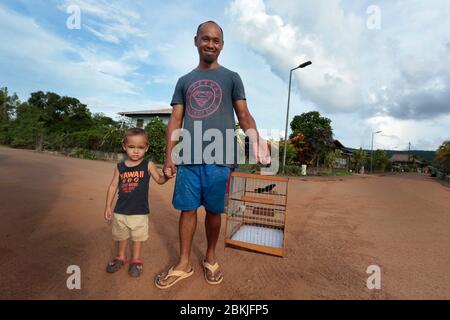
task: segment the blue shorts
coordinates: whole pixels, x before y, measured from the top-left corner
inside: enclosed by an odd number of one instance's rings
[[[175,187],[172,203],[176,210],[189,211],[195,210],[203,204],[207,212],[215,214],[220,214],[224,212],[226,188],[231,169],[226,166],[221,166],[213,164],[201,164],[197,165],[181,165],[177,167]]]

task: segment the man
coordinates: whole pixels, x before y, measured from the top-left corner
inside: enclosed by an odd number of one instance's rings
[[[217,62],[224,45],[223,32],[220,26],[211,20],[199,25],[194,41],[199,55],[199,64],[195,69],[178,80],[171,104],[173,108],[166,133],[166,158],[163,170],[165,175],[170,178],[176,174],[175,188],[172,202],[175,208],[181,211],[179,222],[180,254],[178,262],[167,271],[156,277],[155,284],[158,288],[165,289],[192,275],[194,271],[190,263],[191,246],[197,223],[197,208],[203,205],[206,211],[205,225],[207,240],[207,249],[203,263],[206,282],[214,285],[222,282],[223,276],[215,255],[215,250],[221,227],[221,215],[224,211],[224,198],[230,171],[236,164],[236,158],[226,154],[230,152],[229,143],[235,144],[235,141],[224,141],[223,148],[218,148],[213,156],[206,156],[204,138],[195,137],[195,132],[199,127],[202,132],[210,130],[219,130],[223,137],[227,136],[225,131],[235,129],[234,110],[236,114],[241,128],[248,134],[250,139],[257,142],[258,138],[256,124],[247,107],[244,89],[240,76],[236,73],[225,68]],[[188,159],[178,166],[178,173],[172,155],[172,151],[177,142],[172,135],[180,128],[184,122],[184,129],[190,133],[189,137],[198,139],[189,144],[192,148],[184,150]],[[194,146],[197,142],[201,146],[200,150]],[[187,138],[183,135],[183,142]]]

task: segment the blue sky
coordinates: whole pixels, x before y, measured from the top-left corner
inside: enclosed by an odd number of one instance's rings
[[[335,137],[347,146],[370,148],[372,131],[383,130],[376,138],[375,147],[405,150],[410,141],[413,149],[435,150],[443,140],[450,138],[450,8],[448,0],[415,1],[360,1],[320,0],[316,1],[272,0],[196,1],[116,1],[94,0],[12,1],[7,0],[0,2],[0,83],[25,101],[31,92],[42,90],[77,97],[93,111],[115,117],[117,112],[168,107],[177,78],[195,68],[198,60],[193,38],[197,25],[206,20],[215,20],[224,28],[225,46],[220,58],[221,64],[239,73],[244,81],[249,107],[260,129],[283,131],[285,123],[289,70],[305,60],[313,60],[313,65],[294,72],[290,116],[316,109],[331,119]],[[65,10],[72,5],[80,9],[80,29],[69,29],[66,23],[71,14]]]

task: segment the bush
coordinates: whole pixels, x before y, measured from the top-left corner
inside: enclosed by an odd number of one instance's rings
[[[95,160],[96,158],[95,154],[91,151],[83,148],[74,148],[68,155],[68,156],[80,158],[84,159],[88,159]]]
[[[148,158],[155,162],[160,164],[164,163],[165,155],[165,150],[166,146],[165,135],[167,126],[162,122],[162,120],[158,118],[154,118],[149,122],[145,128],[148,134],[149,138],[149,145]]]

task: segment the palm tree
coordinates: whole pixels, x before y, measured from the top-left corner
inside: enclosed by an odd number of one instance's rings
[[[366,151],[365,151],[361,148],[359,149],[354,151],[353,155],[352,156],[352,161],[354,162],[356,171],[358,173],[361,168],[366,162],[368,157]]]

